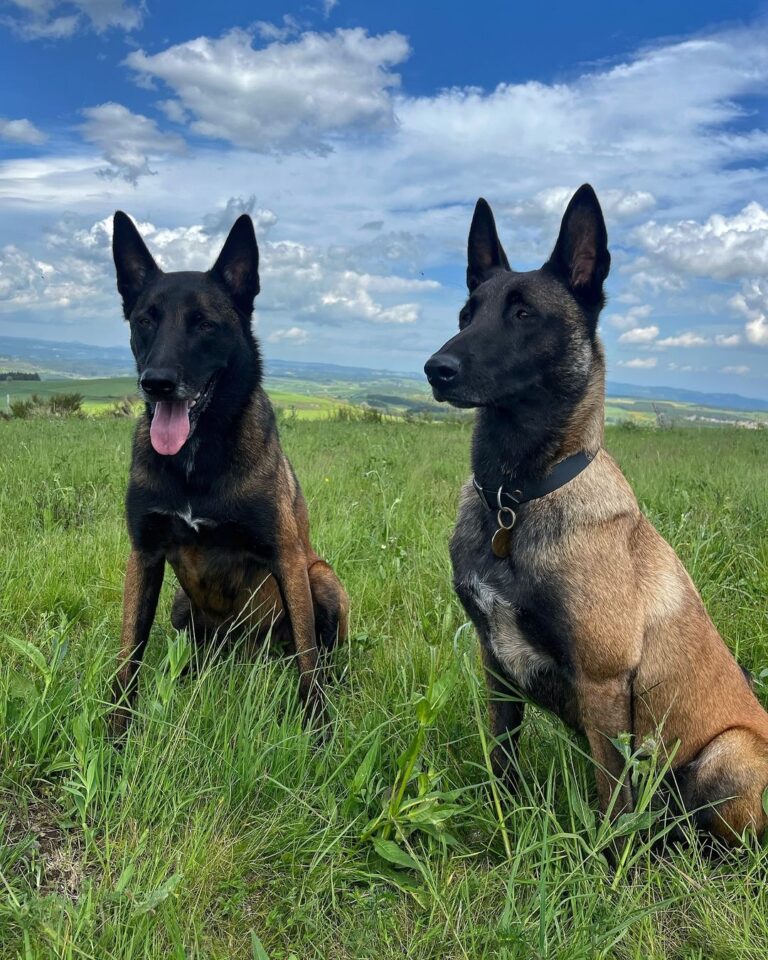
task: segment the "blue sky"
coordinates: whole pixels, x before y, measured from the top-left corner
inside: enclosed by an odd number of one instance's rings
[[[233,219],[245,209],[255,218],[262,259],[262,293],[257,302],[257,328],[268,355],[413,370],[452,333],[462,301],[466,234],[477,195],[491,201],[512,265],[525,270],[546,260],[569,194],[583,181],[592,181],[604,205],[614,261],[602,327],[612,379],[768,396],[768,11],[763,3],[613,4],[484,5],[332,2],[193,5],[149,0],[0,0],[0,333],[106,344],[126,343],[109,255],[110,215],[119,206],[134,216],[165,269],[204,268],[211,264]]]

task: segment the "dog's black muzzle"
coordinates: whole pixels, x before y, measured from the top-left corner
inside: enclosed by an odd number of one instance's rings
[[[437,352],[427,362],[424,368],[425,374],[432,388],[436,401],[449,400],[452,392],[451,388],[456,386],[461,368],[461,362],[456,357],[449,353]]]
[[[181,400],[177,395],[179,384],[179,379],[177,371],[171,368],[150,367],[143,371],[139,379],[139,386],[144,397],[151,402]]]
[[[210,401],[217,378],[217,373],[210,377],[201,389],[197,389],[184,379],[177,370],[170,368],[159,368],[151,367],[145,369],[140,375],[138,383],[142,398],[154,407],[155,403],[166,401],[172,402],[187,401],[189,405],[190,419],[194,422]]]

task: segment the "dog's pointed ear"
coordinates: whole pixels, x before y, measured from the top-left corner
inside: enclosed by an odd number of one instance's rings
[[[150,253],[133,221],[123,211],[116,211],[113,220],[112,248],[117,277],[117,287],[122,298],[125,316],[129,316],[139,295],[146,285],[161,272]]]
[[[607,244],[607,232],[601,208],[592,186],[584,183],[576,192],[570,201],[563,217],[559,236],[549,261],[547,265],[563,278],[576,297],[592,304],[602,302],[602,286],[609,272],[611,259]]]
[[[510,270],[509,262],[499,240],[492,209],[484,198],[478,198],[468,236],[467,285],[470,293],[490,276],[493,271],[499,269]]]
[[[249,215],[243,214],[237,220],[231,229],[220,254],[210,273],[224,285],[239,308],[248,316],[252,312],[254,299],[260,289],[258,270],[259,258],[258,248],[252,221]]]

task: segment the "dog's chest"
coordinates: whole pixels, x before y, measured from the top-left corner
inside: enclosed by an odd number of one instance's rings
[[[183,527],[188,529],[198,534],[202,528],[206,527],[212,529],[220,524],[220,520],[210,517],[203,516],[199,510],[195,513],[191,500],[188,500],[185,506],[176,510],[166,509],[158,510],[157,512],[170,516],[179,521]]]
[[[197,496],[192,490],[181,495],[144,497],[139,491],[129,491],[128,504],[128,521],[134,543],[141,549],[162,551],[169,560],[180,549],[191,547],[204,552],[212,551],[221,557],[231,554],[233,563],[238,563],[244,554],[266,562],[274,555],[274,526],[271,513],[263,509],[260,502],[240,502],[224,496]]]
[[[508,676],[516,681],[521,687],[526,688],[538,672],[554,665],[553,657],[533,641],[525,629],[526,613],[492,576],[485,580],[476,570],[466,570],[461,577],[456,579],[456,589],[459,597],[476,626],[482,642],[488,646]]]
[[[470,495],[464,497],[450,549],[456,592],[475,626],[481,641],[493,653],[506,675],[532,696],[546,676],[568,670],[570,661],[568,632],[563,615],[562,600],[552,571],[543,566],[542,551],[533,542],[533,531],[524,518],[514,529],[509,558],[496,558],[491,550],[491,540],[497,525],[495,514],[480,508],[473,490]]]

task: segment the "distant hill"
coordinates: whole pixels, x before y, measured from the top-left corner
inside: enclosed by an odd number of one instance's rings
[[[0,336],[0,370],[13,366],[20,369],[34,369],[44,375],[57,378],[68,377],[110,377],[131,374],[135,369],[132,354],[128,347],[103,347],[75,342],[58,342],[27,338]]]
[[[133,376],[135,369],[132,355],[128,346],[102,347],[76,342],[58,342],[27,338],[0,336],[0,370],[7,369],[35,371],[48,378],[87,378]],[[398,384],[410,394],[422,394],[429,398],[429,390],[421,372],[394,372],[381,369],[345,366],[336,364],[283,360],[266,356],[265,361],[266,375],[288,389],[291,381],[316,384],[320,387],[343,384],[369,387],[375,382],[378,395],[385,395],[394,392],[383,388],[388,384]],[[768,412],[768,401],[731,394],[708,393],[664,386],[646,386],[608,381],[607,396],[647,401],[661,401],[682,403],[725,410]]]
[[[386,379],[411,380],[427,385],[423,373],[407,372],[395,372],[383,369],[355,367],[327,363],[311,362],[287,361],[265,356],[264,363],[267,375],[283,378],[295,377],[302,380],[313,380],[321,383],[325,381],[346,381],[358,383],[365,381]]]
[[[723,409],[768,412],[768,401],[731,394],[708,393],[665,386],[645,386],[609,381],[606,385],[607,396],[650,400],[660,400],[693,404]]]

